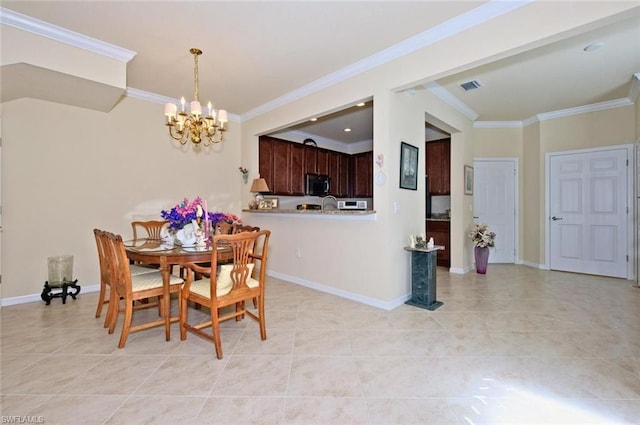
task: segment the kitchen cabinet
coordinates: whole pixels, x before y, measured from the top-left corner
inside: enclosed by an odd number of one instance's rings
[[[328,174],[331,180],[331,194],[339,198],[349,197],[349,168],[350,155],[333,151],[329,151],[328,160]]]
[[[259,169],[259,173],[260,177],[264,178],[268,186],[271,190],[273,187],[273,145],[270,138],[264,136],[259,138],[259,148],[258,152],[259,156],[258,161]]]
[[[373,166],[373,152],[368,152],[352,155],[344,153],[288,141],[268,136],[259,136],[259,173],[266,181],[271,194],[289,196],[304,196],[304,190],[305,174],[328,174],[331,180],[331,194],[339,198],[373,198],[372,172]]]
[[[431,195],[450,195],[450,164],[451,160],[450,151],[450,139],[426,142],[426,168],[425,172],[428,177],[429,186],[428,191]]]
[[[317,167],[317,162],[318,148],[313,146],[304,146],[304,173],[318,174]]]
[[[373,197],[373,184],[372,179],[373,157],[373,152],[366,152],[364,153],[356,154],[352,155],[352,163],[353,165],[352,170],[353,184],[351,197],[358,198],[368,198]]]
[[[433,237],[435,245],[442,245],[446,249],[437,251],[437,266],[450,267],[450,222],[443,220],[440,221],[428,220],[426,222],[426,235],[427,239]]]
[[[304,195],[304,147],[300,144],[295,144],[269,137],[261,137],[259,143],[259,173],[267,182],[271,194],[278,195],[300,196]]]
[[[320,174],[325,174],[325,175],[329,174],[329,161],[330,151],[326,149],[317,148],[318,153],[317,154],[317,173]]]
[[[304,146],[304,173],[321,174],[329,174],[329,158],[332,151],[322,148],[311,146]]]

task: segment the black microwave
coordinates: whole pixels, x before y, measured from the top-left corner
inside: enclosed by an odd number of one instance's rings
[[[330,191],[330,179],[328,175],[320,174],[305,174],[305,195],[316,196],[325,196],[329,195]]]

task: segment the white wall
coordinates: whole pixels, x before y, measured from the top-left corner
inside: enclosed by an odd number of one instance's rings
[[[245,213],[245,221],[273,230],[270,270],[309,283],[363,298],[382,307],[391,307],[409,294],[407,253],[403,249],[410,235],[424,230],[424,186],[414,191],[398,189],[399,146],[402,140],[420,148],[420,170],[424,169],[423,159],[425,114],[432,115],[452,129],[452,270],[462,272],[471,264],[471,246],[464,236],[472,217],[472,197],[463,195],[462,172],[454,172],[473,162],[473,133],[470,121],[425,92],[412,96],[397,93],[402,89],[523,50],[566,31],[633,6],[615,2],[597,2],[581,8],[555,2],[532,2],[512,12],[444,39],[437,39],[429,46],[300,99],[238,125],[232,124],[222,151],[198,154],[173,148],[165,132],[161,106],[126,98],[111,112],[103,113],[35,100],[21,99],[3,104],[2,142],[3,250],[3,300],[38,294],[47,277],[46,256],[62,254],[74,254],[76,275],[81,285],[97,284],[98,270],[92,230],[96,226],[128,235],[130,219],[141,217],[157,218],[161,208],[168,208],[185,196],[207,198],[210,206],[237,213],[250,199],[249,185],[242,185],[238,165],[249,168],[251,178],[257,174],[257,136],[361,100],[374,99],[374,156],[384,155],[387,184],[374,187],[376,221],[307,220]],[[506,37],[504,28],[518,28]],[[294,248],[301,248],[301,258],[296,257]]]
[[[225,136],[228,141],[210,151],[197,153],[190,147],[180,150],[170,140],[167,134],[161,105],[126,98],[109,114],[37,100],[25,99],[4,103],[2,108],[3,118],[2,192],[3,202],[2,299],[8,299],[40,293],[47,278],[47,256],[69,254],[74,255],[74,273],[81,286],[97,284],[99,276],[97,255],[92,230],[96,227],[119,233],[126,237],[131,235],[130,221],[137,218],[160,219],[160,210],[169,208],[185,197],[200,196],[207,200],[211,209],[240,214],[241,175],[237,169],[240,164],[240,128],[234,122]]]

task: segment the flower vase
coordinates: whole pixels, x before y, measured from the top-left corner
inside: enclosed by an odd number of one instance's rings
[[[489,247],[482,247],[476,246],[474,249],[476,268],[477,274],[486,274],[487,267],[489,255]]]
[[[248,183],[248,175],[247,173],[243,173],[242,176],[243,183],[246,184]]]

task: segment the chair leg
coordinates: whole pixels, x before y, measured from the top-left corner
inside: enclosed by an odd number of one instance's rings
[[[103,282],[101,282],[100,287],[100,291],[98,303],[95,315],[96,318],[99,318],[101,315],[104,303],[105,303],[105,299],[104,298],[106,294],[106,284]]]
[[[214,338],[215,347],[216,353],[218,359],[223,359],[223,353],[221,344],[220,331],[219,320],[218,313],[216,307],[210,307],[211,313],[211,319],[212,323],[211,325]]]
[[[106,300],[102,300],[102,304],[108,303],[105,319],[103,326],[104,328],[108,328],[111,322],[114,313],[112,308],[113,304],[117,302],[117,300],[113,300],[114,297],[112,296],[114,291],[110,288],[109,291],[109,298]]]
[[[113,334],[119,316],[120,308],[120,301],[116,291],[111,288],[110,293],[109,307],[108,310],[107,317],[105,321],[105,328],[108,320],[108,333]]]
[[[235,304],[235,309],[236,313],[244,312],[245,310],[245,301],[241,301]],[[244,314],[238,314],[240,315],[236,315],[235,319],[236,321],[240,321],[244,319]]]
[[[179,293],[179,316],[180,338],[183,342],[187,337],[187,332],[186,328],[188,308],[188,301],[181,291]]]
[[[170,310],[171,306],[170,304],[171,300],[170,295],[166,297],[164,295],[158,297],[158,301],[161,307],[160,312],[161,317],[165,320],[165,335],[166,341],[170,341]]]
[[[258,310],[259,322],[261,338],[263,340],[267,340],[266,326],[264,314],[264,302],[263,297],[260,297],[258,301],[258,306],[259,304]],[[255,303],[255,299],[254,297],[254,301]]]
[[[122,330],[118,348],[122,348],[125,346],[128,336],[131,325],[133,309],[131,303],[125,303],[125,311]]]

